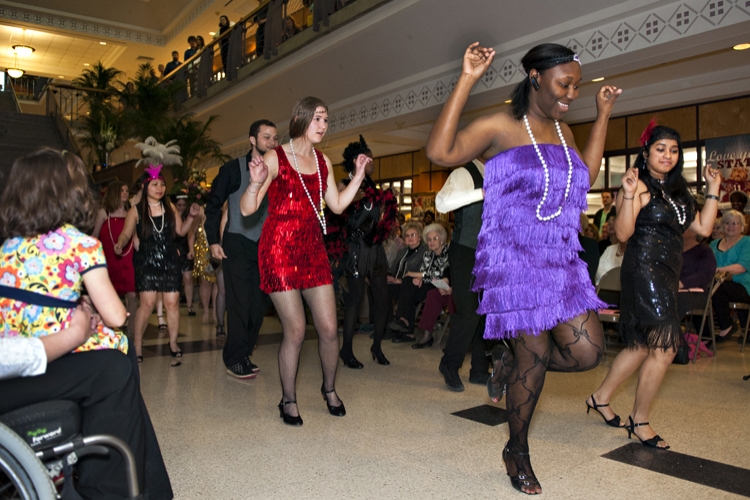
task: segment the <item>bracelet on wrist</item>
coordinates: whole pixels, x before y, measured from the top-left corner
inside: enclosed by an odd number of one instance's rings
[[[711,199],[713,199],[717,201],[717,202],[721,200],[720,199],[719,196],[710,194],[705,195],[705,197],[706,200]]]
[[[633,197],[624,197],[623,195],[623,200],[632,200],[635,198]]]

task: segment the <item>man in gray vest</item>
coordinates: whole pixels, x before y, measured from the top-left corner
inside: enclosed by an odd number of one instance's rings
[[[241,216],[239,205],[241,196],[250,184],[248,164],[256,157],[260,157],[278,145],[278,138],[275,124],[268,120],[258,120],[251,125],[249,133],[251,148],[247,155],[230,161],[222,166],[213,182],[205,211],[206,216],[205,230],[212,257],[217,260],[222,258],[226,293],[227,319],[227,338],[223,351],[223,360],[229,375],[242,379],[255,378],[259,369],[250,360],[266,310],[266,303],[264,295],[260,288],[260,278],[258,264],[258,244],[263,223],[268,214],[266,197],[257,212],[250,216]],[[222,239],[220,233],[222,207],[227,202],[228,219]]]
[[[484,329],[484,318],[476,313],[478,306],[478,295],[471,291],[472,274],[479,231],[482,225],[484,164],[477,159],[466,165],[456,169],[450,174],[444,186],[436,196],[435,204],[438,211],[444,213],[454,211],[455,225],[448,254],[453,298],[457,312],[451,316],[451,331],[439,368],[449,389],[458,392],[463,391],[464,387],[458,374],[468,349],[472,346],[472,357],[469,383],[486,384],[488,376],[489,364],[486,354],[483,337]]]

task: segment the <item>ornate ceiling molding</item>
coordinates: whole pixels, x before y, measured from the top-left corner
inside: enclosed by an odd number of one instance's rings
[[[750,0],[688,0],[660,6],[580,31],[553,41],[569,47],[579,54],[583,64],[596,62],[687,38],[750,20]],[[376,99],[363,99],[354,104],[350,103],[330,106],[330,117],[329,128],[331,133],[338,133],[444,103],[454,86],[461,72],[458,68],[448,75],[390,92]],[[526,77],[520,62],[526,51],[502,53],[496,46],[497,53],[491,66],[472,91],[473,95],[515,84]]]
[[[164,33],[154,30],[145,29],[119,23],[103,21],[98,19],[64,13],[38,7],[30,7],[6,1],[0,1],[0,18],[5,20],[32,28],[36,25],[42,29],[68,31],[103,38],[163,47],[177,36],[210,7],[216,0],[202,0],[195,3],[193,8],[184,9],[166,29]]]

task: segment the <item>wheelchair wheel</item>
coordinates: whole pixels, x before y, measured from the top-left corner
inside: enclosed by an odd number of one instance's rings
[[[33,450],[14,432],[4,425],[0,423],[0,500],[20,499],[27,500],[51,500],[57,498],[55,489],[42,462],[37,458]]]

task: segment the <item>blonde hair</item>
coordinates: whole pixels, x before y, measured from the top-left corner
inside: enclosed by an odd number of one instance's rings
[[[744,232],[745,226],[745,219],[744,215],[740,212],[732,209],[727,211],[722,214],[721,221],[722,225],[728,221],[733,218],[737,218],[740,222],[742,232]]]

